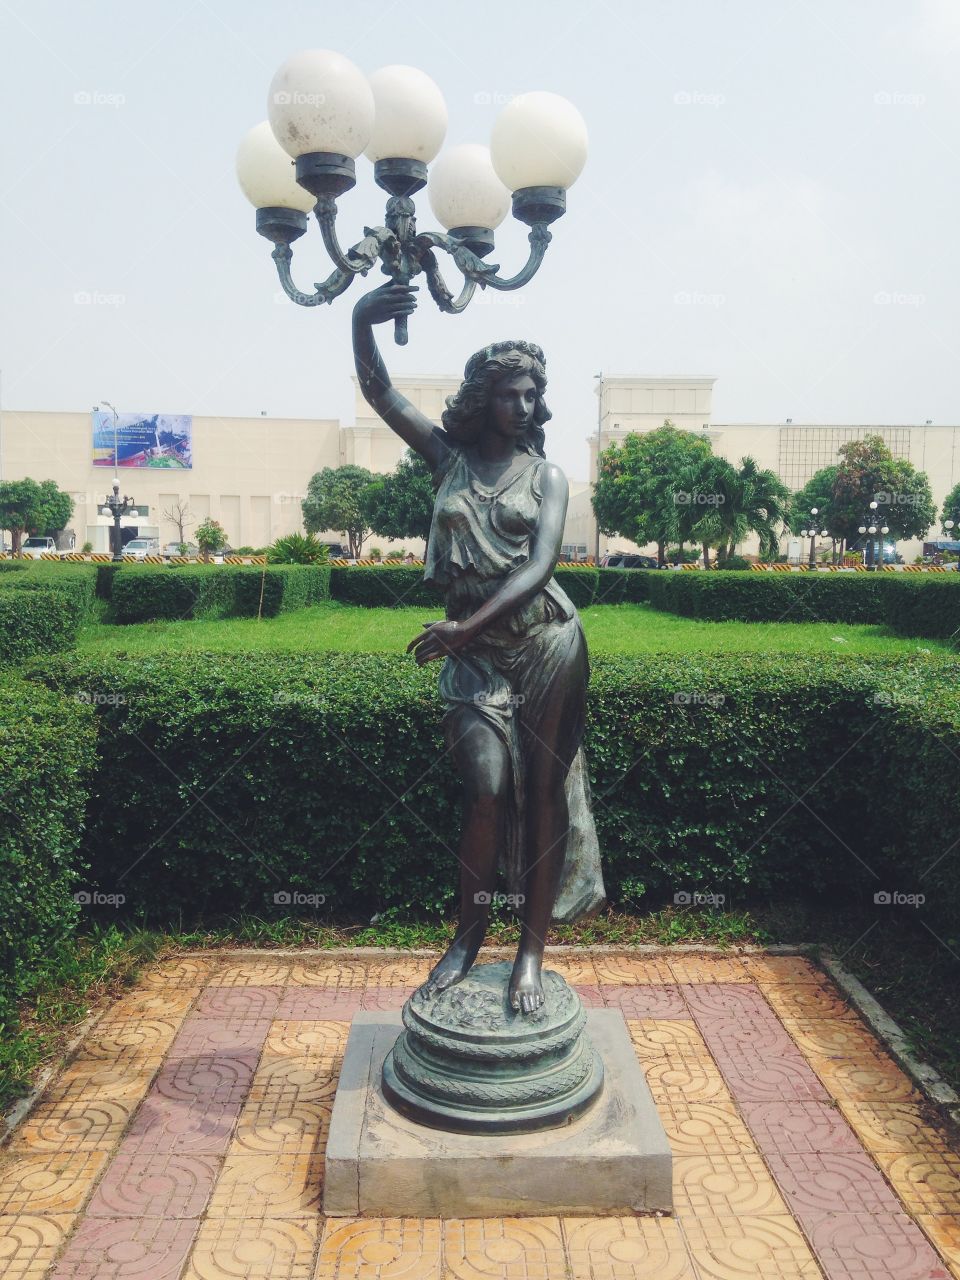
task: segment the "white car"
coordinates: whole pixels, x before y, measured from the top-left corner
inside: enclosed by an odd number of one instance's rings
[[[148,538],[135,538],[128,542],[122,549],[122,558],[142,560],[149,555],[159,555],[159,540]]]
[[[21,545],[21,552],[24,557],[35,559],[40,559],[43,554],[48,553],[57,554],[55,539],[47,537],[39,537],[33,536],[24,540]]]

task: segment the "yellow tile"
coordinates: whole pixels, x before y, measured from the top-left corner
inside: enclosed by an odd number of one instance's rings
[[[681,1217],[692,1214],[729,1214],[752,1216],[774,1214],[790,1217],[790,1212],[760,1154],[745,1153],[737,1155],[675,1155],[673,1162],[674,1211]]]
[[[318,958],[314,960],[295,961],[290,969],[289,986],[305,986],[341,990],[363,990],[366,985],[377,985],[369,982],[369,966],[363,961]]]
[[[438,954],[429,956],[371,962],[368,974],[368,985],[372,987],[400,987],[417,986],[423,983],[440,957]]]
[[[0,1168],[0,1214],[15,1216],[24,1215],[76,1214],[82,1209],[110,1157],[106,1151],[93,1151],[66,1153],[58,1152],[48,1153],[11,1151]]]
[[[751,979],[761,984],[806,983],[822,983],[824,979],[824,972],[804,957],[784,955],[770,955],[759,953],[749,953],[742,957],[744,966]]]
[[[323,1157],[300,1154],[286,1155],[228,1155],[219,1175],[206,1213],[207,1217],[287,1218],[316,1217],[321,1213],[323,1178]]]
[[[682,1103],[671,1100],[657,1100],[656,1107],[674,1155],[730,1155],[756,1152],[755,1142],[733,1103]]]
[[[586,957],[559,957],[547,955],[544,960],[544,968],[556,972],[568,983],[572,985],[593,986],[598,984],[599,978],[594,962]]]
[[[179,958],[173,957],[150,966],[143,971],[137,981],[138,988],[163,988],[167,987],[198,990],[203,987],[215,966],[212,959],[198,958]]]
[[[683,953],[676,955],[670,955],[669,966],[673,974],[673,981],[679,983],[703,984],[728,983],[746,984],[752,981],[750,973],[746,969],[741,958],[737,957],[702,955]]]
[[[600,954],[594,957],[594,966],[600,983],[612,985],[651,985],[671,984],[675,982],[670,965],[665,957],[653,956],[623,956]]]
[[[632,1217],[564,1218],[562,1223],[570,1274],[578,1279],[589,1277],[593,1280],[697,1280],[677,1220],[669,1217]]]
[[[267,1218],[251,1219],[224,1217],[208,1217],[202,1223],[182,1280],[269,1280],[313,1280],[313,1266],[320,1226],[318,1219]]]
[[[299,1057],[305,1054],[326,1060],[342,1058],[349,1031],[350,1022],[310,1020],[277,1020],[271,1024],[262,1050],[262,1058],[289,1056]]]
[[[75,1059],[49,1083],[42,1096],[44,1102],[80,1102],[103,1100],[115,1101],[140,1100],[147,1092],[160,1066],[159,1061],[140,1066],[117,1065],[98,1059]]]
[[[555,1217],[525,1217],[446,1220],[442,1224],[444,1259],[447,1273],[458,1280],[539,1280],[554,1280],[567,1274],[565,1251],[560,1219]]]
[[[17,1216],[0,1214],[0,1274],[12,1280],[42,1280],[47,1276],[61,1246],[77,1218],[68,1214],[24,1214]]]
[[[655,1100],[670,1099],[680,1102],[731,1102],[732,1098],[720,1072],[714,1061],[708,1054],[696,1056],[692,1055],[657,1058],[642,1062],[645,1078]]]
[[[695,1023],[681,1020],[655,1019],[627,1019],[627,1026],[636,1053],[641,1062],[666,1057],[674,1058],[683,1056],[710,1057],[709,1050]]]
[[[960,1217],[953,1215],[940,1215],[918,1214],[916,1218],[917,1223],[927,1235],[934,1247],[946,1261],[953,1277],[960,1277]]]
[[[456,1273],[441,1271],[441,1238],[439,1220],[405,1218],[401,1219],[327,1219],[324,1225],[314,1280],[384,1280],[433,1280]]]
[[[118,1143],[140,1101],[136,1097],[122,1100],[99,1099],[92,1101],[43,1102],[36,1107],[16,1131],[15,1140],[17,1148],[25,1151],[70,1152],[92,1150],[112,1150]]]
[[[793,983],[789,982],[764,984],[762,988],[763,994],[770,1005],[782,1019],[805,1020],[821,1018],[837,1019],[846,1022],[852,1021],[860,1024],[860,1017],[835,987],[825,981],[818,983]]]
[[[911,1213],[960,1215],[960,1156],[952,1152],[937,1154],[910,1152],[875,1152],[874,1158],[887,1177],[901,1201]]]
[[[806,1053],[807,1061],[831,1095],[839,1102],[890,1102],[899,1101],[920,1103],[922,1096],[905,1074],[887,1057],[836,1058]]]
[[[949,1136],[939,1123],[939,1118],[931,1105],[902,1102],[875,1103],[842,1101],[839,1105],[841,1111],[866,1148],[872,1152],[893,1151],[941,1154],[951,1149]]]
[[[225,963],[210,974],[207,985],[221,987],[268,986],[284,986],[290,980],[291,962],[278,960],[274,961],[264,960],[239,963]]]
[[[143,1020],[182,1021],[189,1011],[198,994],[198,988],[151,988],[131,992],[107,1006],[98,1020],[98,1026],[130,1020],[137,1021]]]
[[[805,1054],[821,1057],[872,1058],[884,1055],[882,1043],[859,1023],[846,1020],[823,1018],[801,1020],[782,1018],[783,1024],[794,1041]]]
[[[788,1215],[741,1216],[730,1214],[684,1214],[679,1221],[699,1276],[706,1280],[821,1280],[821,1272],[796,1222]]]

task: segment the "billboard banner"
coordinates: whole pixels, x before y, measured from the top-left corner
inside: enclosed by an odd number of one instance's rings
[[[188,415],[121,413],[116,416],[109,410],[93,410],[93,462],[95,466],[110,467],[188,469],[192,468],[192,417]]]

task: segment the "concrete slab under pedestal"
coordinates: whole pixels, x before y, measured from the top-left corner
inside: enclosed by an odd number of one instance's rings
[[[383,1096],[379,1083],[383,1060],[402,1029],[400,1013],[357,1013],[351,1026],[333,1110],[325,1161],[324,1212],[328,1216],[443,1217],[529,1216],[556,1214],[616,1214],[672,1210],[672,1159],[670,1146],[620,1012],[609,1008],[588,1010],[587,1032],[604,1063],[605,1080],[602,1094],[590,1111],[566,1127],[520,1135],[453,1134],[422,1126],[396,1113]]]

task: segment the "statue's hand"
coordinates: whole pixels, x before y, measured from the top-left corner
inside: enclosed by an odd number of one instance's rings
[[[372,325],[407,316],[415,310],[417,286],[403,285],[391,281],[362,296],[355,305],[353,314],[357,321]]]
[[[454,621],[441,621],[423,623],[425,629],[411,641],[407,648],[407,653],[414,649],[417,665],[424,665],[430,661],[456,654],[470,641],[471,634],[464,624]]]

